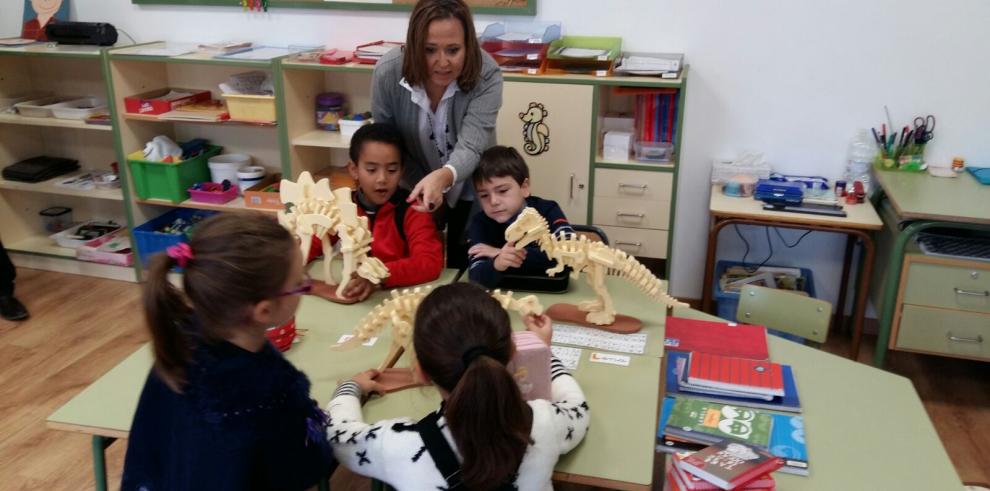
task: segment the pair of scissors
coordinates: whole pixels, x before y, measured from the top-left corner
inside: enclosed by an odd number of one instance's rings
[[[914,118],[914,136],[916,143],[926,143],[934,138],[933,132],[937,121],[933,115],[928,115],[923,117],[921,116]]]

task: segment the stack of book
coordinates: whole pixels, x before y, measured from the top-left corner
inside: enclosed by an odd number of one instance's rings
[[[158,119],[176,121],[199,122],[218,122],[228,120],[230,117],[227,109],[222,101],[212,100],[208,101],[183,105],[178,107],[173,110],[160,115]]]
[[[792,367],[768,361],[765,327],[668,317],[665,341],[667,349],[666,384],[667,395],[663,403],[657,436],[657,450],[672,453],[697,452],[710,445],[731,442],[746,444],[766,451],[783,460],[782,472],[803,475],[809,474],[807,450],[805,445],[803,417],[793,414],[801,412],[801,403]]]
[[[378,41],[378,42],[371,43],[358,46],[354,52],[355,61],[367,64],[374,64],[388,52],[403,45],[403,43],[395,42]]]
[[[678,455],[672,458],[667,470],[664,489],[671,491],[733,489],[750,491],[775,489],[775,481],[770,473],[780,468],[782,464],[780,459],[761,449],[735,442],[720,442],[689,455]]]

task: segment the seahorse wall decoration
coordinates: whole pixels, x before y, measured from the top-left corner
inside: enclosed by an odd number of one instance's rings
[[[542,103],[534,102],[530,102],[528,109],[524,112],[519,113],[519,117],[523,122],[523,137],[525,142],[523,148],[526,153],[533,156],[539,155],[550,150],[550,130],[548,126],[544,121],[548,116],[548,112]]]

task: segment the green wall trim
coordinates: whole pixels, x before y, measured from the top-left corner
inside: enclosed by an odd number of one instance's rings
[[[127,152],[123,149],[121,131],[119,124],[121,120],[114,95],[115,91],[110,62],[109,50],[103,52],[101,60],[108,104],[108,108],[110,112],[115,153],[117,157],[119,178],[122,192],[126,218],[128,223],[128,233],[135,251],[137,251],[137,242],[133,236],[133,229],[139,224],[135,223],[129,180],[129,170],[126,158]],[[140,282],[142,265],[140,259],[134,261],[135,279]]]
[[[686,81],[688,67],[685,65],[681,76],[683,81],[685,82],[679,91],[678,98],[678,114],[676,126],[677,135],[675,139],[673,151],[675,164],[673,167],[671,204],[669,214],[668,229],[667,254],[665,268],[666,279],[668,280],[668,292],[670,288],[671,274],[671,268],[673,256],[673,240],[675,228],[675,223],[680,162],[681,148],[681,142],[684,131],[684,117],[686,106],[686,90],[687,86]]]
[[[272,69],[272,78],[273,82],[276,107],[276,119],[281,124],[277,124],[277,130],[279,134],[279,150],[281,161],[282,176],[289,178],[293,178],[291,169],[290,152],[290,143],[288,132],[288,121],[285,100],[285,96],[282,63],[280,62],[274,65]]]
[[[15,56],[38,57],[65,58],[100,59],[105,49],[101,49],[99,53],[82,53],[60,52],[36,52],[26,51],[4,50],[0,50],[0,56]]]
[[[412,5],[406,4],[337,2],[316,0],[270,0],[270,8],[298,8],[367,11],[395,11],[406,12],[411,11]],[[185,5],[202,6],[241,7],[240,0],[132,0],[132,4],[145,5]],[[536,14],[536,0],[529,0],[526,7],[508,7],[504,8],[492,7],[478,7],[471,9],[474,14],[512,15],[525,15],[532,16]]]
[[[362,65],[358,66],[352,65],[337,65],[296,63],[282,62],[283,70],[310,70],[336,72],[348,72],[372,74],[375,65]]]
[[[119,54],[110,54],[112,60],[155,62],[182,63],[191,64],[212,65],[241,66],[251,68],[271,68],[277,58],[272,60],[262,61],[238,60],[204,59],[193,59],[177,57],[164,57],[141,55]]]
[[[599,118],[600,106],[600,87],[593,87],[591,137],[590,136],[589,160],[589,168],[587,200],[587,208],[585,224],[592,224],[594,215],[593,213],[594,195],[595,173],[594,157],[597,153],[597,140],[598,128],[597,123]]]
[[[594,162],[594,168],[618,169],[627,170],[653,172],[676,172],[676,166],[664,165],[638,164],[620,164],[614,163]]]

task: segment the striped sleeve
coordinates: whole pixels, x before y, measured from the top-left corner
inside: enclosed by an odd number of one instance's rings
[[[555,356],[553,356],[551,362],[551,381],[555,380],[561,376],[570,376],[569,372],[564,365],[562,361]]]

